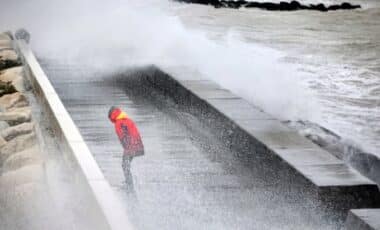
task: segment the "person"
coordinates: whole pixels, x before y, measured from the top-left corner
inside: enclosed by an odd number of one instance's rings
[[[133,180],[132,175],[130,170],[131,166],[131,162],[134,157],[140,156],[144,155],[144,148],[142,140],[139,132],[135,124],[128,116],[128,115],[119,108],[114,106],[112,106],[109,110],[108,116],[110,120],[114,125],[116,133],[119,139],[124,150],[123,154],[122,165],[127,186],[129,186],[129,189],[133,189]]]

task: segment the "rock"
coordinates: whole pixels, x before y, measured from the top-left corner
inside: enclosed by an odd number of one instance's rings
[[[0,121],[0,131],[1,131],[9,127],[9,124],[8,123],[4,121]]]
[[[223,7],[232,8],[239,8],[243,6],[247,8],[256,8],[263,9],[271,11],[283,11],[306,10],[315,10],[325,12],[329,10],[346,9],[346,10],[360,8],[360,5],[352,5],[349,3],[343,3],[340,5],[333,5],[327,8],[324,4],[310,5],[303,5],[297,1],[285,2],[276,3],[270,2],[248,2],[244,0],[235,1],[229,0],[219,0],[221,1],[215,0],[175,0],[181,2],[192,3],[208,5],[212,5],[217,8]]]
[[[3,69],[11,68],[16,66],[20,66],[21,64],[21,62],[17,61],[15,61],[7,59],[2,59],[0,55],[0,70],[5,70]]]
[[[340,9],[342,7],[339,5],[331,5],[326,9],[331,10],[332,10],[332,11]]]
[[[247,4],[248,2],[244,0],[240,0],[233,2],[239,5],[239,7],[241,7]]]
[[[214,6],[216,8],[218,8],[223,7],[222,3],[218,0],[199,0],[200,2],[204,2],[204,4],[206,4]]]
[[[8,94],[12,94],[18,91],[16,89],[14,86],[11,82],[6,82],[0,81],[0,96],[2,96]]]
[[[16,153],[24,150],[31,147],[31,146],[35,145],[36,141],[36,136],[34,132],[32,132],[32,133],[24,135],[19,136],[13,139],[4,145],[0,150],[0,163],[4,162],[7,158]]]
[[[0,70],[17,66],[19,66],[21,65],[21,61],[20,63],[17,53],[13,50],[9,49],[2,49],[4,50],[0,50]]]
[[[23,67],[14,67],[1,71],[0,74],[0,81],[7,82],[11,82],[14,87],[15,87],[17,91],[21,92],[25,91],[24,83],[23,78]]]
[[[299,5],[300,5],[298,2],[294,1],[290,3],[286,2],[275,3],[267,2],[251,2],[246,5],[245,6],[245,7],[250,8],[258,8],[267,10],[272,11],[290,11],[298,9]]]
[[[300,9],[302,8],[300,3],[297,1],[291,1],[290,4],[291,6],[290,7],[295,10]]]
[[[5,40],[8,41],[13,39],[9,36],[9,33],[0,33],[0,40]]]
[[[0,50],[0,60],[6,60],[17,61],[19,59],[17,53],[12,49],[2,49],[4,50]]]
[[[218,0],[176,0],[180,2],[192,3],[206,5],[211,5],[217,8],[223,7],[223,4]]]
[[[259,2],[250,2],[244,6],[247,8],[259,8],[260,4]]]
[[[23,67],[15,67],[11,68],[4,70],[0,72],[0,80],[6,82],[11,81],[18,77],[18,76],[22,76],[23,72]]]
[[[4,95],[1,97],[0,98],[0,107],[3,111],[7,110],[11,108],[23,107],[28,106],[29,103],[28,102],[24,95],[19,92],[15,92],[15,93]]]
[[[21,92],[25,92],[26,90],[24,83],[24,78],[21,76],[17,76],[17,78],[16,78],[11,82],[13,86],[14,86],[17,91]]]
[[[29,103],[26,99],[25,101],[20,101],[16,103],[11,107],[8,109],[20,108],[29,106]]]
[[[12,41],[10,40],[0,40],[0,51],[9,50],[13,50],[12,43]]]
[[[21,185],[29,183],[34,183],[43,182],[44,176],[44,168],[42,164],[35,164],[31,165],[25,166],[16,170],[10,171],[5,173],[1,175],[0,180],[0,187],[10,188],[14,188]]]
[[[242,5],[248,3],[245,1],[221,1],[221,2],[223,5],[225,7],[237,9],[241,7]]]
[[[7,142],[4,138],[0,136],[0,149],[7,144]]]
[[[28,134],[32,132],[34,128],[34,124],[30,122],[26,122],[15,126],[10,127],[0,132],[1,137],[5,139],[3,140],[9,141],[18,136]]]
[[[267,10],[272,11],[280,10],[280,4],[268,2],[265,2],[261,4],[261,8],[263,8]]]
[[[3,172],[6,172],[18,169],[28,165],[38,164],[42,164],[42,159],[39,148],[36,144],[32,147],[24,150],[20,152],[14,154],[7,158],[3,164]]]
[[[12,108],[11,110],[4,112],[0,112],[0,119],[1,121],[5,121],[9,124],[12,125],[16,125],[25,122],[29,122],[31,119],[31,109],[28,107],[23,107],[19,108]]]
[[[349,3],[345,2],[341,4],[340,8],[345,10],[354,9],[361,8],[361,6],[359,5],[353,5]]]
[[[324,4],[321,3],[316,5],[311,4],[310,7],[310,9],[315,10],[316,10],[324,12],[328,10],[327,9]]]
[[[286,11],[290,11],[290,3],[281,1],[278,6],[279,6],[279,9],[277,10]]]
[[[280,3],[279,7],[281,11],[293,11],[302,9],[306,9],[304,5],[303,7],[298,1],[291,1],[290,3],[286,2],[280,2]]]

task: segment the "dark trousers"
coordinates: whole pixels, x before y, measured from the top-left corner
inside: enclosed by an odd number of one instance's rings
[[[125,154],[123,154],[122,164],[122,168],[124,173],[127,189],[128,191],[132,191],[133,189],[133,180],[131,172],[131,162],[133,158],[134,157],[128,156]]]

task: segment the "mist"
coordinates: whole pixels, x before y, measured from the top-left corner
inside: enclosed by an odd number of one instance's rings
[[[223,39],[216,41],[208,38],[206,32],[186,29],[178,17],[170,15],[167,9],[178,3],[162,0],[139,1],[135,0],[125,1],[118,0],[106,1],[75,0],[59,1],[38,0],[34,1],[15,0],[3,2],[0,12],[0,27],[2,31],[26,28],[32,35],[31,45],[39,57],[52,59],[89,66],[89,71],[104,71],[111,74],[115,71],[130,66],[141,66],[154,64],[163,69],[174,66],[181,66],[193,69],[205,77],[215,81],[280,119],[303,119],[318,120],[318,105],[299,83],[300,77],[296,70],[297,66],[280,62],[285,54],[269,48],[243,42],[238,33],[230,30]]]

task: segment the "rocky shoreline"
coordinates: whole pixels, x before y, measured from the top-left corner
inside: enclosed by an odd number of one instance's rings
[[[197,4],[210,5],[216,8],[231,8],[238,9],[243,7],[248,8],[256,8],[264,10],[273,11],[286,11],[307,10],[311,10],[325,12],[329,11],[344,10],[351,10],[361,8],[361,5],[354,5],[350,3],[346,2],[339,4],[335,4],[328,6],[321,3],[319,4],[302,4],[297,1],[285,2],[283,1],[279,3],[267,2],[261,2],[240,0],[236,1],[216,0],[173,0],[178,2],[191,3]]]
[[[13,42],[12,35],[8,33],[0,34],[0,208],[0,218],[1,226],[11,229],[18,229],[22,228],[19,224],[25,225],[26,223],[32,225],[34,219],[38,212],[36,209],[39,205],[39,201],[46,199],[47,192],[44,186],[44,162],[36,133],[35,126],[32,117],[31,107],[26,96],[26,90],[24,78],[24,71],[19,58],[16,52],[13,48]],[[16,223],[5,217],[20,218]]]

